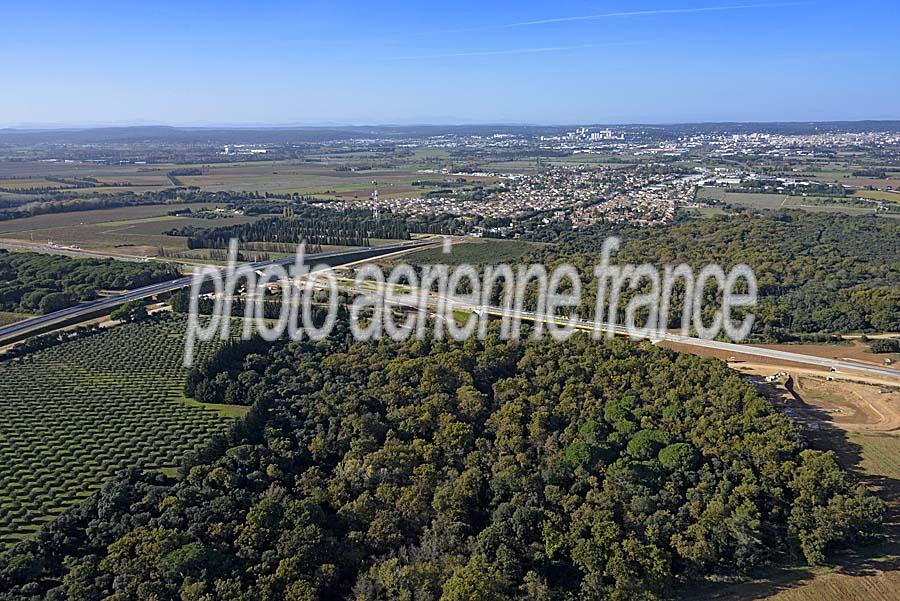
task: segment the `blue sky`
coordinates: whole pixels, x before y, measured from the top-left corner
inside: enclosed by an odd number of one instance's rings
[[[145,122],[179,124],[468,123],[475,122],[592,123],[900,118],[900,9],[896,0],[761,2],[750,0],[531,1],[375,2],[195,2],[188,6],[164,2],[3,2],[0,59],[4,88],[0,93],[0,125],[31,123],[83,124]]]

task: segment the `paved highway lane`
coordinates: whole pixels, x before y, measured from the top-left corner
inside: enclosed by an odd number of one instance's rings
[[[655,342],[666,341],[695,347],[725,351],[731,354],[740,354],[767,358],[825,368],[839,372],[852,372],[889,378],[900,382],[900,370],[888,367],[821,357],[799,353],[764,348],[743,344],[724,342],[674,334],[663,331],[655,330],[637,337],[651,340]],[[452,303],[458,309],[488,314],[497,317],[505,317],[527,321],[549,323],[564,325],[564,318],[548,314],[517,310],[494,306],[472,305],[448,295],[431,294],[433,301],[428,305],[437,306],[437,298],[446,303]],[[609,324],[586,320],[578,319],[573,321],[574,328],[582,330],[608,332],[623,336],[632,334],[626,326]],[[386,297],[386,302],[412,308],[408,303]],[[372,293],[365,290],[355,290],[361,293]]]
[[[900,370],[891,368],[752,346],[691,337],[665,332],[656,331],[646,337],[658,341],[662,340],[692,346],[725,351],[729,353],[762,357],[831,369],[841,372],[848,371],[891,378],[900,381]],[[153,285],[85,303],[56,312],[13,324],[0,328],[0,345],[32,331],[36,331],[83,316],[98,314],[129,301],[148,297],[189,287],[192,281],[191,275],[177,279]],[[379,247],[362,248],[307,255],[305,264],[310,265],[330,259],[336,259],[335,266],[415,248],[438,244],[443,240],[429,240]],[[442,295],[444,302],[453,302],[460,309],[486,313],[500,317],[510,317],[524,320],[560,323],[560,318],[545,314],[468,304]],[[618,335],[629,335],[629,331],[622,325],[611,326],[586,320],[576,320],[575,325],[578,329],[611,331]],[[261,269],[273,264],[288,265],[294,263],[294,257],[273,261],[250,264],[255,268]]]
[[[0,345],[9,343],[33,333],[38,333],[54,325],[66,323],[81,317],[85,318],[111,310],[129,301],[142,299],[190,287],[194,276],[185,276],[179,278],[128,291],[123,293],[86,302],[58,311],[26,320],[20,321],[0,328]],[[310,266],[320,262],[327,262],[336,266],[365,258],[372,258],[397,252],[441,243],[443,239],[410,242],[376,247],[365,247],[305,255],[305,263]],[[271,265],[289,265],[294,263],[295,257],[249,264],[255,269],[262,269]]]
[[[655,330],[651,335],[640,336],[655,342],[664,341],[698,347],[725,351],[731,354],[742,354],[810,365],[841,371],[850,371],[888,377],[900,381],[900,370],[887,367],[821,357],[799,353],[764,348],[743,344],[731,343],[686,336]],[[604,331],[612,330],[615,334],[626,336],[632,333],[625,327],[620,325],[610,326],[592,321],[578,320],[574,323],[578,329],[591,330],[598,329]],[[523,319],[538,320],[546,322],[556,322],[560,319],[546,314],[513,311],[506,313],[498,307],[502,314],[517,316]]]

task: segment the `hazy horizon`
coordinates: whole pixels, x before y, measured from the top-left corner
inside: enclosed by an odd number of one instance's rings
[[[884,66],[900,64],[896,5],[885,0],[859,0],[850,8],[838,1],[683,0],[676,4],[660,0],[589,2],[566,0],[549,5],[535,1],[486,4],[467,1],[438,6],[398,3],[386,8],[353,1],[339,10],[327,2],[290,3],[277,1],[245,6],[213,3],[130,5],[100,1],[87,10],[65,3],[6,6],[7,23],[15,23],[0,40],[0,60],[11,91],[0,97],[0,125],[53,126],[168,124],[179,126],[268,125],[532,124],[856,121],[900,119],[900,84]]]
[[[788,120],[726,120],[605,122],[594,121],[578,122],[539,122],[467,121],[379,122],[375,123],[342,121],[332,122],[242,123],[238,122],[206,123],[201,122],[189,123],[145,121],[62,123],[0,123],[0,130],[37,131],[142,128],[201,129],[281,129],[304,128],[314,129],[339,128],[378,128],[401,127],[405,128],[426,127],[533,127],[537,128],[594,127],[633,127],[638,126],[661,127],[685,125],[749,124],[754,125],[856,123],[900,123],[900,118],[861,118],[859,119],[828,119],[824,120],[810,119]]]

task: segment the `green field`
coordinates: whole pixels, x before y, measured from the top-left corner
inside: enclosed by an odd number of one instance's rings
[[[727,214],[724,209],[717,207],[691,207],[682,209],[683,213],[691,217],[698,218],[710,218]]]
[[[214,204],[197,203],[189,204],[145,205],[65,213],[54,213],[0,222],[0,241],[17,244],[45,244],[49,241],[64,246],[76,246],[82,249],[117,255],[142,256],[156,256],[160,248],[173,252],[187,251],[186,238],[164,235],[167,230],[192,226],[199,228],[235,225],[254,221],[259,217],[233,216],[217,219],[171,216],[170,212],[188,209],[198,210],[216,208]]]
[[[454,162],[445,150],[419,150],[408,156],[385,156],[374,153],[323,153],[305,160],[259,161],[201,164],[103,165],[97,164],[28,162],[0,163],[0,188],[6,183],[17,186],[53,186],[52,178],[85,182],[88,178],[100,182],[101,187],[65,188],[65,192],[86,196],[167,190],[174,186],[167,174],[173,171],[200,172],[196,175],[178,175],[177,180],[181,186],[193,186],[205,192],[258,193],[282,199],[287,195],[300,195],[359,204],[363,208],[376,188],[381,199],[416,198],[440,188],[440,182],[452,179],[462,192],[497,183],[496,178],[479,176],[451,177],[441,170],[453,167]],[[147,205],[62,213],[52,213],[0,222],[0,243],[31,246],[52,244],[118,256],[147,257],[163,255],[168,259],[188,259],[186,238],[164,235],[167,230],[195,227],[199,229],[231,226],[254,221],[260,217],[232,215],[216,219],[174,216],[169,213],[188,208],[198,211],[217,207],[215,203]],[[40,200],[47,196],[19,194],[21,201]],[[428,180],[432,185],[421,185],[421,180]],[[101,185],[116,182],[115,187]]]
[[[776,194],[740,193],[726,192],[723,188],[709,187],[703,187],[698,190],[697,195],[697,200],[715,200],[733,205],[767,209],[775,209],[782,208],[786,198],[786,195]]]
[[[508,263],[512,264],[519,260],[538,245],[518,241],[485,239],[480,241],[454,245],[450,254],[443,254],[441,247],[404,255],[399,261],[422,265],[433,264],[442,264],[455,265],[466,263],[474,265]]]
[[[185,399],[182,392],[187,371],[181,366],[186,321],[177,317],[156,323],[129,324],[51,348],[0,365],[0,549],[36,531],[38,527],[100,487],[105,480],[120,469],[134,467],[161,469],[177,467],[182,456],[228,427],[234,417],[244,414],[246,407],[207,406]],[[213,345],[205,345],[200,354],[211,351]]]
[[[860,466],[864,472],[873,476],[892,479],[900,482],[900,437],[892,435],[873,433],[853,433],[850,437],[850,442],[859,446],[862,460]]]
[[[888,201],[896,203],[900,203],[900,192],[893,191],[871,190],[857,190],[854,195],[856,197],[877,200]]]
[[[420,150],[407,157],[380,156],[372,153],[348,153],[311,155],[308,160],[256,161],[184,164],[120,165],[102,165],[91,163],[46,163],[25,161],[0,165],[0,187],[12,192],[44,187],[84,195],[155,191],[174,187],[168,175],[170,171],[196,169],[200,171],[200,175],[181,175],[176,177],[181,186],[195,186],[205,191],[242,191],[268,193],[279,195],[296,193],[345,200],[366,200],[377,186],[381,198],[402,197],[418,197],[423,188],[411,185],[416,181],[430,176],[419,173],[420,169],[441,169],[452,163],[445,150]],[[54,177],[72,181],[87,177],[97,180],[98,186],[77,188],[51,181],[46,177]]]
[[[852,203],[859,202],[859,197],[843,199],[836,197],[808,196],[793,196],[781,194],[761,193],[728,192],[721,188],[706,187],[698,189],[697,200],[716,200],[737,207],[744,207],[756,209],[798,209],[813,212],[838,212],[853,215],[872,215],[877,213],[874,206],[860,206]]]

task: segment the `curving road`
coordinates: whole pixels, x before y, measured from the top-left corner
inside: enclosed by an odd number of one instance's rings
[[[894,368],[778,350],[680,335],[658,330],[635,332],[636,338],[649,339],[655,343],[664,341],[702,348],[725,351],[731,354],[740,354],[767,358],[825,368],[839,373],[852,372],[861,373],[872,376],[885,377],[900,382],[900,370]],[[485,312],[491,316],[564,325],[564,318],[544,313],[521,311],[494,306],[472,305],[449,295],[432,294],[433,302],[427,302],[432,306],[437,305],[437,299],[453,304],[455,308],[480,314]],[[613,325],[589,320],[575,319],[572,323],[576,329],[591,331],[597,330],[623,336],[630,336],[633,332],[621,325]],[[385,299],[386,303],[411,307],[408,303],[392,298],[388,295]],[[359,292],[371,294],[371,291],[355,290]]]

